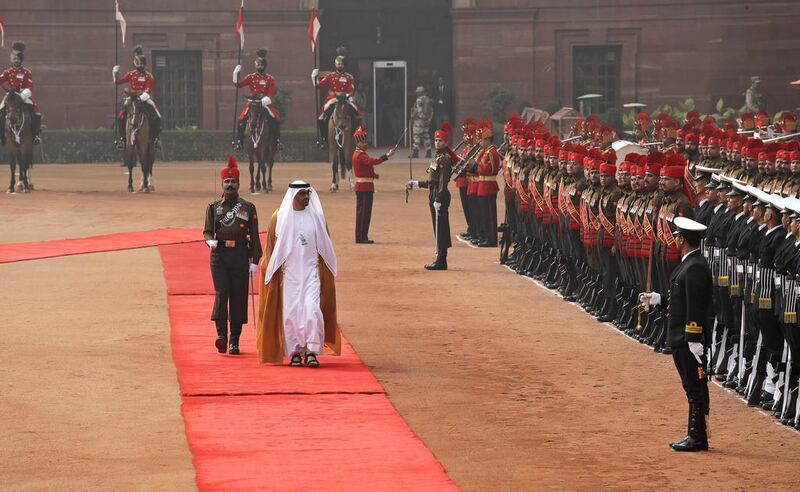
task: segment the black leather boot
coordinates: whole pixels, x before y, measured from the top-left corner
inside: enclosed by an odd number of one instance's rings
[[[217,335],[215,342],[215,346],[219,353],[226,353],[227,347],[227,323],[224,321],[218,320],[215,321],[216,325],[216,329]]]
[[[694,404],[690,404],[689,409],[689,418],[688,435],[681,441],[670,443],[670,447],[676,451],[688,452],[703,451],[708,451],[707,428],[706,429],[708,413],[702,406]]]
[[[235,140],[233,143],[234,147],[237,151],[241,151],[243,149],[244,135],[247,122],[247,117],[238,122],[237,127]]]
[[[235,323],[231,322],[230,333],[230,341],[228,349],[228,353],[232,355],[240,355],[239,344],[239,339],[241,334],[242,328],[242,323]]]
[[[34,139],[33,144],[36,145],[40,143],[40,135],[41,127],[42,115],[38,114],[34,114],[32,122],[32,131]]]
[[[424,265],[425,270],[447,270],[447,249],[441,249],[437,251],[435,262]]]
[[[126,123],[124,118],[117,118],[116,122],[117,138],[115,143],[117,148],[121,150],[125,148],[126,142],[125,131],[125,127]]]

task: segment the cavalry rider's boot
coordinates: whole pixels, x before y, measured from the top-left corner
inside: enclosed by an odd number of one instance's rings
[[[689,416],[688,435],[681,441],[670,443],[670,447],[676,451],[690,452],[699,451],[708,451],[707,429],[706,424],[707,413],[702,406],[695,404],[690,404],[689,409]]]
[[[161,118],[154,114],[151,121],[152,125],[153,141],[157,149],[160,145],[161,122]]]
[[[247,122],[247,118],[243,118],[237,123],[236,138],[235,136],[234,146],[237,151],[242,151],[243,147],[245,129]]]
[[[42,116],[41,114],[34,114],[32,122],[33,143],[35,145],[39,144],[41,140],[40,139],[41,126]]]
[[[269,118],[270,123],[272,132],[275,136],[278,151],[283,149],[283,145],[281,141],[281,126],[279,122],[272,118]]]
[[[437,252],[436,258],[434,262],[429,264],[424,265],[425,270],[447,270],[447,249],[439,249]]]
[[[227,336],[227,322],[223,320],[215,320],[217,336],[215,342],[215,346],[219,353],[226,353],[228,337]]]
[[[229,342],[228,353],[232,355],[240,355],[239,344],[239,338],[241,334],[242,328],[242,323],[235,323],[231,322],[230,331],[230,338]]]
[[[4,108],[0,110],[0,144],[5,145],[5,123],[6,109]]]
[[[319,137],[318,146],[321,148],[325,148],[327,144],[327,131],[328,127],[327,123],[327,119],[318,119],[317,121]]]
[[[125,131],[125,127],[126,123],[124,118],[117,118],[116,123],[117,132],[117,136],[116,145],[117,149],[123,150],[125,148],[126,144]]]

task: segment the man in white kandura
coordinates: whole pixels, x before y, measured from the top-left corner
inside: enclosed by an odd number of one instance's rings
[[[289,357],[291,366],[319,367],[318,354],[340,355],[341,339],[336,316],[335,278],[337,271],[337,264],[333,245],[327,227],[319,197],[312,187],[304,181],[294,181],[290,185],[279,208],[273,215],[268,228],[264,254],[260,263],[263,280],[259,295],[259,311],[257,329],[257,348],[260,363],[283,364],[283,357]]]

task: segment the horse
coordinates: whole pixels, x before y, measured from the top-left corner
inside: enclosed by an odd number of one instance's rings
[[[262,191],[266,193],[273,190],[272,181],[272,174],[277,148],[277,140],[271,131],[268,110],[262,106],[260,99],[248,99],[249,109],[249,119],[244,135],[247,142],[247,151],[249,159],[250,183],[249,190],[252,195]],[[254,171],[254,162],[257,162],[255,182],[253,178]]]
[[[30,193],[33,188],[29,173],[33,165],[33,133],[32,128],[33,110],[32,105],[26,103],[17,91],[7,90],[5,101],[6,114],[3,129],[5,140],[5,146],[10,156],[11,177],[7,193],[12,194],[18,191]],[[17,164],[20,167],[19,181],[15,181]]]
[[[155,146],[150,133],[150,118],[145,103],[139,100],[140,94],[128,91],[126,99],[125,112],[125,134],[126,142],[124,154],[124,161],[128,171],[128,192],[133,194],[133,170],[138,160],[142,170],[142,178],[139,190],[145,193],[155,191],[152,181],[152,173],[155,156]]]
[[[349,102],[344,94],[339,94],[336,98],[333,111],[328,123],[329,158],[332,164],[332,182],[329,191],[336,192],[339,188],[339,179],[348,179],[351,191],[353,187],[352,166],[352,158],[355,148],[355,142],[353,136],[356,113],[355,109]]]

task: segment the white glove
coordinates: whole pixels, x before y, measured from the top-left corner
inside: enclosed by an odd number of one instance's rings
[[[702,343],[698,342],[688,342],[689,350],[694,356],[698,363],[702,366],[702,357],[704,353],[704,347]]]
[[[271,98],[269,96],[265,96],[261,99],[261,103],[264,108],[267,108],[272,102]]]
[[[150,99],[150,95],[146,92],[144,92],[139,96],[139,100],[142,102],[146,102]]]
[[[436,201],[434,201],[433,205],[434,209],[436,212],[438,214],[442,206],[440,202]]]
[[[120,66],[119,65],[115,65],[112,69],[112,79],[115,83],[117,79],[117,76],[120,70]]]
[[[210,240],[206,240],[205,242],[209,248],[213,250],[217,248],[218,242],[217,240],[212,239]]]
[[[26,100],[30,98],[32,94],[31,90],[27,88],[25,88],[20,92],[20,96],[24,99]]]
[[[661,304],[661,295],[656,292],[650,292],[648,293],[640,293],[638,299],[641,304],[647,304],[653,306]]]
[[[317,80],[319,73],[319,69],[316,68],[312,70],[311,75],[312,83],[315,85],[317,85]]]
[[[418,189],[419,187],[419,181],[417,180],[409,180],[407,183],[406,188],[409,190],[414,189]]]
[[[354,104],[354,97],[351,95],[347,97],[348,102],[349,102],[353,104]]]
[[[232,78],[233,82],[236,83],[238,82],[238,76],[242,68],[241,65],[236,65],[236,66],[233,71]]]
[[[258,265],[253,263],[250,263],[249,266],[249,272],[250,276],[254,276],[257,273],[258,269]]]

